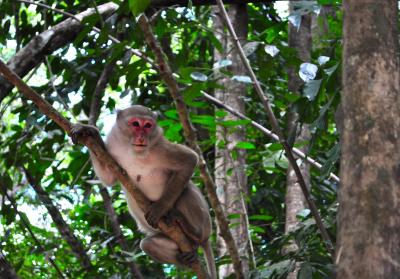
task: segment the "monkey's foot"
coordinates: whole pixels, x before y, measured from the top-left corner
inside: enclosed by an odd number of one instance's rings
[[[76,124],[72,126],[71,134],[71,138],[74,144],[83,143],[84,143],[85,139],[89,138],[90,137],[97,137],[101,139],[101,137],[98,130],[95,126],[82,124]]]
[[[177,258],[180,263],[186,266],[189,266],[197,260],[197,252],[198,251],[194,250],[190,252],[183,252],[179,254],[178,254]]]

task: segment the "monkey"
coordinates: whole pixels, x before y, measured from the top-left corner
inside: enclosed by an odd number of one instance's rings
[[[134,105],[128,108],[117,112],[116,122],[107,136],[104,144],[97,128],[91,125],[75,124],[72,129],[71,136],[74,143],[78,143],[84,137],[90,135],[99,138],[105,148],[127,173],[151,203],[146,213],[141,210],[133,197],[123,188],[130,213],[135,220],[139,229],[147,235],[140,243],[141,249],[155,261],[187,267],[197,259],[197,247],[201,246],[204,250],[208,271],[210,278],[216,278],[216,268],[209,238],[212,230],[211,219],[207,203],[200,191],[191,180],[195,168],[198,162],[198,156],[193,150],[186,146],[170,142],[164,137],[162,128],[157,124],[157,114],[145,106]],[[161,217],[169,225],[173,223],[177,223],[193,244],[193,251],[186,253],[181,252],[176,243],[161,233],[157,226]],[[90,151],[91,160],[96,174],[104,185],[110,186],[116,183],[116,178],[112,172],[96,158],[94,154]]]

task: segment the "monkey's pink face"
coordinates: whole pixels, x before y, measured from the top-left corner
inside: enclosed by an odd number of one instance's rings
[[[132,141],[132,145],[133,145],[135,149],[140,150],[145,149],[149,143],[149,139],[152,131],[153,131],[155,124],[153,120],[146,118],[133,117],[128,120],[128,125],[132,133],[133,140]]]

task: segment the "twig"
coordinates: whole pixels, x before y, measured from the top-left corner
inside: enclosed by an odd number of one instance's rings
[[[303,176],[294,156],[291,148],[285,138],[271,107],[269,99],[264,93],[260,83],[257,78],[246,56],[234,29],[225,8],[222,0],[216,0],[219,8],[228,28],[229,32],[233,38],[234,44],[238,50],[241,60],[249,74],[256,92],[260,98],[272,127],[279,139],[279,142],[283,145],[286,155],[296,174],[300,186],[310,209],[315,219],[317,226],[321,233],[322,238],[328,251],[329,251],[333,257],[333,248],[332,241],[323,223],[317,208],[311,196]]]
[[[224,239],[227,245],[233,264],[237,278],[245,278],[241,262],[235,242],[229,228],[229,223],[226,218],[223,210],[217,196],[215,184],[211,176],[209,171],[201,149],[197,142],[197,136],[193,127],[189,119],[189,114],[179,89],[178,84],[174,77],[171,69],[165,57],[166,57],[160,45],[152,32],[151,28],[145,15],[141,15],[138,20],[138,22],[143,32],[147,43],[154,53],[156,62],[160,73],[163,79],[166,84],[173,99],[181,122],[182,123],[184,135],[189,145],[199,156],[199,170],[208,194],[209,200],[217,218],[218,223],[221,230],[221,235]]]
[[[256,128],[269,137],[275,141],[279,141],[279,137],[271,131],[263,126],[257,122],[246,116],[229,106],[224,104],[220,101],[212,96],[204,92],[200,93],[208,100],[212,102],[216,106],[220,107],[241,119],[249,121],[252,126]],[[291,149],[295,155],[302,159],[306,161],[319,170],[321,170],[323,167],[319,162],[308,156],[303,152],[296,148]],[[328,177],[339,183],[340,181],[339,177],[335,174],[331,172]]]
[[[98,160],[104,164],[109,169],[110,169],[123,186],[135,199],[141,209],[145,212],[150,204],[149,200],[144,195],[136,186],[134,182],[130,178],[127,173],[111,156],[103,147],[103,144],[95,137],[88,137],[83,139],[83,144],[89,148],[94,153]],[[53,120],[69,135],[71,135],[73,125],[66,119],[45,100],[26,84],[0,59],[0,72],[6,79],[17,87],[23,95],[34,102],[41,112]],[[192,252],[192,245],[180,228],[179,226],[169,226],[162,220],[157,224],[160,230],[177,244],[179,248],[183,252]],[[201,270],[200,263],[197,261],[190,267],[196,272]]]

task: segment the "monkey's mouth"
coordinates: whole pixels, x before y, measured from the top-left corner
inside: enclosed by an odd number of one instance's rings
[[[132,144],[133,146],[138,147],[147,147],[147,145],[145,144]]]

